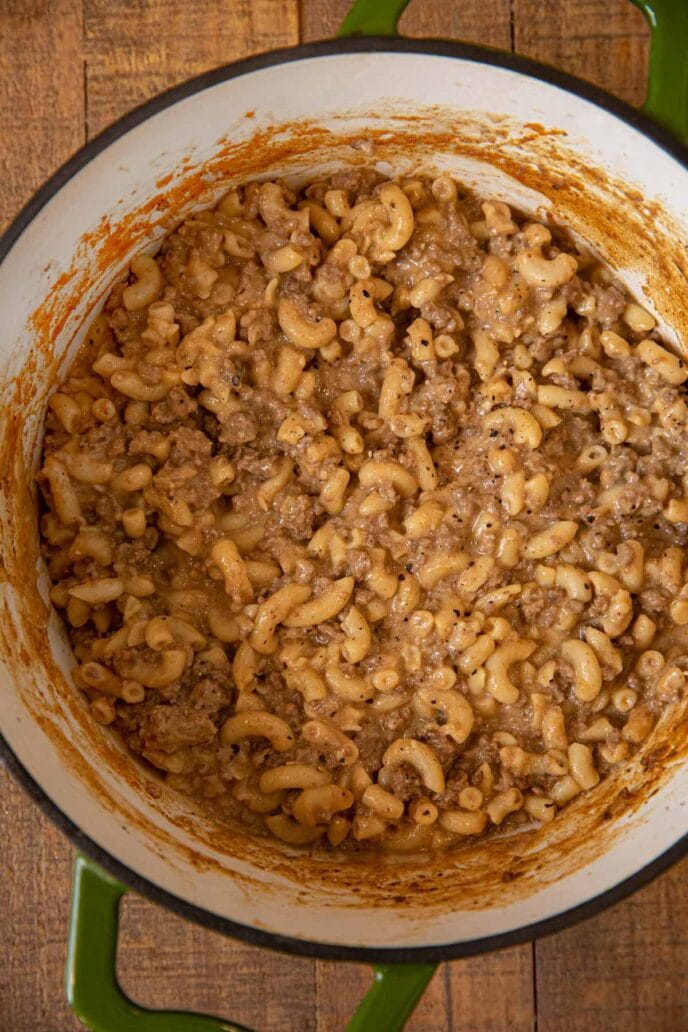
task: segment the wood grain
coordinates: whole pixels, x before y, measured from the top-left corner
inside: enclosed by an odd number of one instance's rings
[[[81,0],[0,0],[0,231],[48,175],[84,142],[84,92]]]
[[[87,109],[87,129],[90,137],[125,112],[168,87],[207,70],[256,52],[298,43],[298,13],[296,0],[161,0],[133,3],[128,0],[84,0],[84,50],[86,63]]]
[[[119,952],[119,973],[122,984],[134,999],[151,1007],[196,1010],[219,1015],[258,1030],[278,1030],[284,1032],[316,1032],[316,1000],[314,964],[312,960],[280,955],[240,943],[194,925],[138,897],[131,895],[125,898],[122,909],[121,932],[122,946]]]
[[[404,13],[400,22],[400,30],[404,35],[446,38],[480,43],[509,49],[511,40],[510,25],[510,4],[508,0],[414,0]],[[330,38],[335,34],[351,4],[349,0],[300,0],[301,12],[301,33],[303,40]]]
[[[685,888],[688,876],[688,860],[684,860],[659,879],[622,904],[554,937],[539,941],[536,946],[538,1018],[538,1032],[676,1032],[688,1028],[688,982],[684,976],[688,965],[688,901]]]
[[[534,979],[533,946],[529,943],[499,952],[455,962],[446,966],[450,993],[450,1027],[461,1032],[532,1032],[536,1026],[536,1012],[534,994]]]
[[[184,78],[249,53],[333,34],[347,9],[348,0],[47,0],[0,0],[0,225],[10,218],[41,181],[84,140],[134,105]],[[535,944],[441,966],[408,1027],[413,1032],[598,1032],[667,1032],[688,1027],[688,990],[684,975],[688,961],[688,900],[684,895],[688,860],[634,898],[573,929]],[[209,933],[144,900],[129,895],[124,902],[118,972],[129,993],[150,1006],[206,1009],[267,1032],[339,1032],[370,981],[366,966],[313,961],[273,954]],[[69,844],[0,768],[0,1015],[0,1032],[71,1032],[81,1027],[68,1010],[62,984],[73,851]],[[416,0],[402,18],[401,29],[409,35],[450,37],[516,49],[585,77],[636,103],[643,97],[648,38],[641,15],[624,0]]]
[[[64,970],[73,850],[67,841],[28,798],[0,764],[0,949],[0,1032],[75,1032],[83,1028],[70,1011],[64,992]]]
[[[371,984],[371,972],[368,966],[316,961],[317,1032],[337,1032],[344,1029],[358,1002]],[[436,973],[407,1025],[407,1032],[451,1032],[450,1018],[449,991],[446,976],[446,965],[442,965]]]
[[[40,814],[0,765],[0,955],[0,1029],[4,1032],[27,1032],[31,1029],[65,1032],[82,1028],[69,1010],[64,994],[63,979],[72,849],[56,829]],[[0,231],[41,184],[85,139],[81,0],[0,0]]]
[[[638,106],[644,100],[646,84],[649,32],[642,13],[627,0],[514,0],[514,43],[516,52],[548,63],[598,85]]]

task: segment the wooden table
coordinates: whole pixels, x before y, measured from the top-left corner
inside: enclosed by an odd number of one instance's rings
[[[34,190],[70,153],[122,113],[166,87],[219,64],[256,52],[332,35],[348,4],[341,0],[0,0],[0,225],[4,225]],[[688,1027],[688,894],[684,887],[686,860],[630,900],[566,932],[496,954],[442,965],[408,1027],[415,1032],[603,1032],[677,1032]],[[243,945],[198,928],[137,897],[126,898],[118,967],[124,986],[137,1000],[152,1006],[200,1008],[250,1025],[262,1032],[338,1032],[371,977],[365,966],[298,959]],[[63,1032],[81,1027],[67,1007],[62,983],[73,849],[0,768],[0,1032]],[[641,15],[625,0],[415,0],[401,23],[406,34],[451,37],[508,48],[550,62],[597,83],[636,104],[642,101],[647,63],[647,33]]]

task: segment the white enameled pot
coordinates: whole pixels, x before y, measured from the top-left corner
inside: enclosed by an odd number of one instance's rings
[[[83,149],[40,191],[10,229],[0,247],[0,398],[0,726],[11,768],[81,848],[121,880],[201,922],[259,943],[313,955],[380,961],[431,962],[514,942],[556,928],[622,896],[686,851],[688,774],[683,706],[663,720],[630,766],[578,800],[553,825],[436,860],[396,859],[372,864],[306,856],[217,827],[145,772],[112,735],[94,724],[68,673],[73,662],[60,621],[47,602],[48,581],[37,546],[35,473],[46,399],[81,341],[85,325],[106,296],[108,286],[141,248],[152,250],[182,217],[209,205],[233,183],[279,175],[296,178],[363,159],[384,171],[447,170],[478,190],[568,227],[618,270],[620,277],[657,317],[680,348],[687,326],[688,175],[685,150],[646,118],[580,82],[508,55],[450,43],[374,38],[306,46],[238,62],[173,90],[126,117]],[[686,95],[664,119],[684,125]],[[687,26],[680,11],[673,28]]]

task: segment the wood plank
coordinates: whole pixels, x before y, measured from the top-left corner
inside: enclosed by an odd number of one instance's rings
[[[0,231],[37,188],[84,140],[84,107],[81,0],[0,0],[0,68],[2,72],[2,88],[0,92]]]
[[[81,1028],[69,1009],[64,994],[63,977],[72,859],[72,850],[50,822],[42,816],[0,764],[0,914],[0,956],[0,1027],[17,1032],[47,1029],[68,1032]],[[84,107],[81,0],[0,0],[0,67],[3,73],[0,94],[0,231],[42,183],[84,140]]]
[[[346,1027],[347,1022],[371,984],[371,969],[366,965],[317,961],[316,969],[317,1032],[338,1032]],[[446,976],[446,965],[442,965],[435,974],[416,1009],[407,1023],[406,1032],[450,1032],[451,1028],[449,1013],[449,994]]]
[[[663,1032],[688,1028],[688,985],[685,974],[688,963],[688,904],[685,889],[688,872],[688,860],[684,860],[663,876],[630,899],[599,916],[554,937],[540,940],[536,946],[537,967],[538,1027],[546,1032],[589,1032],[600,1029],[610,1032]]]
[[[649,33],[642,13],[627,0],[514,0],[514,40],[516,52],[551,64],[594,83],[634,104],[641,104],[645,94]]]
[[[0,1028],[5,1032],[77,1032],[84,1029],[70,1011],[64,992],[64,970],[73,850],[67,841],[28,798],[0,763],[0,835],[3,844],[0,853],[0,950]]]
[[[118,970],[122,985],[133,998],[150,1007],[192,1010],[216,1014],[254,1029],[278,1032],[316,1032],[314,961],[259,949],[208,931],[134,895],[128,895],[123,902]]]
[[[196,926],[134,895],[126,896],[122,908],[118,971],[123,987],[133,998],[149,1006],[204,1010],[261,1030],[272,1032],[314,1032],[316,1026],[314,970],[313,961],[281,955],[241,944]],[[10,1032],[71,1032],[83,1028],[68,1008],[63,983],[73,855],[72,846],[28,798],[4,769],[0,766],[0,823],[4,844],[0,860],[0,954],[0,1029]]]
[[[414,0],[403,14],[400,24],[402,35],[446,38],[506,48],[510,48],[510,0],[462,0],[461,4],[453,0]],[[303,41],[331,38],[336,32],[353,0],[301,0],[301,37]]]
[[[250,54],[296,43],[298,39],[298,19],[297,0],[197,0],[155,0],[133,4],[127,0],[84,0],[86,76],[88,97],[87,126],[90,136],[130,109],[166,88],[207,70]]]
[[[532,1032],[535,1021],[531,943],[504,951],[441,965],[407,1026],[407,1032],[449,1032],[454,1029],[464,1032]],[[371,975],[366,965],[336,964],[318,961],[316,979],[318,1032],[331,1032],[336,1029],[343,1029],[353,1010],[370,985]]]
[[[536,1018],[534,994],[533,946],[529,943],[498,952],[447,964],[450,993],[451,1027],[462,1032],[531,1032],[536,1026]],[[543,1032],[551,1032],[546,1026],[542,1026]]]

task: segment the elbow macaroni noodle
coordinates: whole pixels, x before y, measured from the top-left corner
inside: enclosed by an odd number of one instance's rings
[[[654,318],[614,283],[609,271],[540,224],[525,222],[501,201],[480,202],[447,176],[390,181],[365,168],[338,172],[296,190],[278,181],[232,189],[214,210],[193,215],[165,240],[159,255],[138,255],[98,316],[67,379],[49,401],[40,485],[45,502],[41,528],[53,603],[64,614],[75,657],[74,678],[97,722],[111,725],[175,789],[194,797],[216,815],[297,848],[409,852],[449,848],[493,830],[543,824],[633,754],[684,690],[688,658],[688,479],[685,473],[688,368],[659,336]]]

